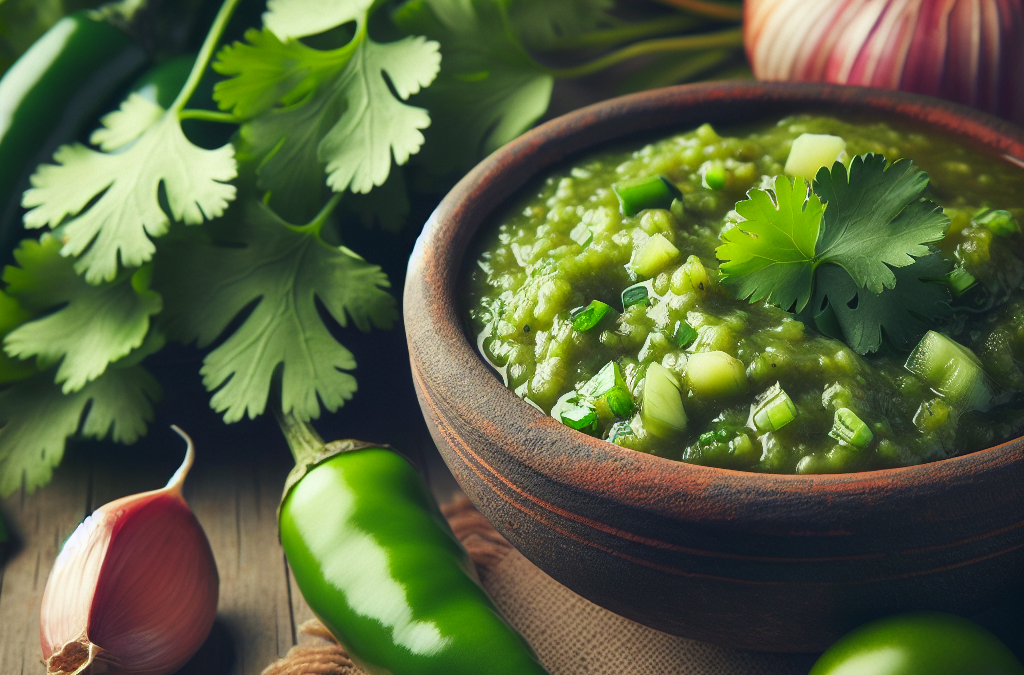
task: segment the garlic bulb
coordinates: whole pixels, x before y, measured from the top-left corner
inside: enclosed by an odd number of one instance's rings
[[[1019,0],[745,0],[744,40],[755,77],[765,81],[829,82],[901,90],[937,96],[976,107],[1024,124],[1024,4]]]
[[[48,674],[121,673],[160,675],[177,670],[198,650],[210,632],[216,614],[219,580],[213,556],[206,534],[182,497],[182,485],[196,454],[190,438],[174,427],[188,444],[186,459],[165,488],[119,499],[101,507],[84,520],[62,547],[47,581],[42,600],[40,627],[41,644]]]

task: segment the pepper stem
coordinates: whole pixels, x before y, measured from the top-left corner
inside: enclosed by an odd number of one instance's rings
[[[275,416],[287,442],[298,467],[303,467],[314,463],[324,450],[325,442],[308,421],[303,420],[293,413],[285,413],[279,401],[274,401],[271,405]]]

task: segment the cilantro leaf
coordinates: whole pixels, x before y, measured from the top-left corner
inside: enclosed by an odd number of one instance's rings
[[[60,227],[65,243],[61,254],[78,257],[74,268],[92,284],[113,280],[117,273],[119,260],[124,267],[137,267],[152,258],[155,247],[150,238],[164,235],[171,221],[161,206],[161,186],[174,219],[193,225],[221,215],[235,196],[236,187],[227,183],[237,175],[233,145],[207,151],[192,144],[183,134],[177,113],[167,112],[152,123],[152,109],[131,96],[121,107],[118,115],[107,115],[96,139],[110,148],[134,137],[135,141],[114,153],[98,152],[78,143],[60,147],[54,155],[55,165],[42,164],[31,178],[32,188],[25,192],[22,205],[30,209],[24,219],[27,228]]]
[[[361,330],[390,327],[397,315],[385,274],[346,248],[326,245],[312,226],[298,228],[287,225],[263,204],[253,203],[208,227],[216,239],[203,243],[191,232],[188,239],[165,241],[157,267],[156,287],[165,295],[165,326],[170,337],[186,342],[196,340],[200,347],[211,345],[239,315],[245,317],[238,329],[205,358],[202,372],[207,389],[216,391],[210,403],[229,423],[263,413],[275,372],[281,370],[283,410],[306,419],[319,417],[320,405],[333,412],[355,393],[356,381],[347,371],[356,367],[354,356],[334,338],[318,310],[318,302],[342,328],[351,321]]]
[[[12,331],[33,317],[32,314],[26,310],[13,298],[0,290],[0,342]],[[36,371],[33,364],[11,358],[0,349],[0,385],[33,375]]]
[[[877,351],[883,343],[883,334],[894,347],[904,351],[909,350],[932,325],[933,321],[949,316],[951,299],[947,285],[932,282],[949,271],[949,266],[939,254],[934,253],[917,259],[913,264],[894,269],[895,287],[876,293],[858,287],[855,281],[845,269],[833,264],[823,264],[818,271],[816,292],[813,306],[819,308],[815,321],[821,331],[830,334],[829,313],[834,317],[841,334],[832,336],[843,340],[855,351],[861,355]]]
[[[807,305],[811,295],[815,262],[815,246],[818,240],[823,207],[817,195],[808,193],[806,184],[801,178],[792,183],[784,175],[775,178],[773,194],[763,190],[751,190],[747,200],[737,203],[736,211],[747,220],[721,234],[723,244],[715,251],[722,262],[720,267],[724,283],[735,288],[738,295],[753,302],[764,300],[786,309],[795,307],[798,313]]]
[[[910,160],[900,160],[887,167],[885,158],[878,153],[854,157],[848,172],[841,163],[835,163],[831,170],[820,169],[815,179],[814,191],[827,203],[821,237],[817,247],[818,263],[834,263],[844,268],[858,285],[876,293],[894,286],[896,279],[892,269],[912,264],[916,258],[928,255],[930,250],[926,244],[942,239],[950,222],[938,204],[920,199],[929,182],[928,174],[918,170]]]
[[[35,314],[50,313],[24,323],[7,334],[2,343],[7,356],[24,359],[36,357],[41,371],[59,362],[55,382],[63,385],[64,394],[77,391],[104,373],[110,363],[117,361],[141,346],[150,328],[150,317],[160,312],[162,305],[160,296],[148,288],[151,267],[124,274],[117,280],[97,286],[91,285],[75,273],[73,261],[60,255],[61,241],[51,234],[44,234],[39,241],[25,240],[14,253],[18,266],[7,266],[3,276],[9,294],[18,300],[22,307]]]
[[[424,163],[436,173],[441,174],[470,167],[479,159],[523,133],[547,111],[555,78],[548,70],[529,57],[512,32],[506,28],[503,10],[506,0],[409,0],[396,9],[392,18],[397,27],[408,35],[423,35],[440,42],[443,59],[439,79],[417,99],[431,112],[433,123],[426,133],[428,138],[422,157]],[[551,15],[563,16],[564,2],[536,3],[532,21],[549,25],[558,23]]]
[[[321,0],[268,0],[267,5],[268,11],[263,15],[264,25],[282,40],[303,37],[321,33],[348,22],[356,22],[360,25],[364,24],[375,0],[347,0],[343,2],[325,2]]]
[[[24,484],[29,493],[51,481],[53,468],[61,462],[66,440],[80,430],[84,436],[99,439],[109,436],[116,442],[131,444],[146,432],[147,423],[153,419],[153,402],[160,397],[160,385],[142,366],[134,365],[126,368],[114,367],[76,392],[66,395],[53,383],[50,373],[40,373],[0,391],[0,497],[9,496]]]
[[[316,90],[323,81],[346,63],[349,56],[345,50],[323,51],[314,49],[294,40],[283,42],[268,30],[248,29],[244,36],[246,42],[236,42],[223,48],[212,66],[215,71],[231,78],[217,83],[214,88],[214,96],[222,110],[229,110],[239,119],[250,119],[280,103],[286,106],[298,104]]]
[[[613,9],[615,3],[611,0],[513,0],[509,6],[509,15],[512,24],[516,26],[523,42],[532,49],[545,49],[550,47],[560,38],[572,37],[593,29],[603,20],[607,19],[609,10]]]

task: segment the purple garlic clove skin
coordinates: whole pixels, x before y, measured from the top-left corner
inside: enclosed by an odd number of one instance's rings
[[[189,442],[186,459],[165,488],[122,498],[100,507],[73,532],[56,559],[44,590],[40,620],[40,639],[48,675],[97,673],[163,675],[178,670],[195,654],[210,633],[216,613],[219,580],[213,554],[203,529],[182,497],[181,487],[195,457],[191,440],[175,428]]]

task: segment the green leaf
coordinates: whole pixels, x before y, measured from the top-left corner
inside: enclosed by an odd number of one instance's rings
[[[24,240],[14,254],[18,265],[5,268],[3,277],[9,294],[18,300],[21,306],[35,314],[49,313],[21,325],[7,334],[2,343],[7,356],[23,359],[37,358],[39,369],[44,370],[59,362],[55,380],[68,393],[80,390],[105,372],[109,364],[121,359],[142,345],[150,328],[150,317],[160,312],[162,305],[160,296],[148,288],[149,268],[121,275],[116,281],[92,286],[75,273],[73,261],[60,255],[61,243],[54,235],[44,234],[40,241]]]
[[[57,165],[41,165],[31,179],[32,187],[24,194],[22,205],[31,210],[25,215],[26,228],[60,227],[65,244],[60,253],[78,258],[74,269],[93,284],[115,279],[119,263],[125,267],[138,267],[152,258],[155,248],[150,238],[164,235],[171,221],[161,206],[162,190],[174,219],[193,225],[220,216],[236,195],[236,187],[227,183],[237,175],[233,145],[207,151],[190,143],[183,133],[176,113],[167,112],[138,136],[134,143],[113,153],[98,152],[77,143],[60,147],[54,156]],[[104,130],[99,140],[115,144],[136,134],[142,125],[139,116],[149,113],[131,97],[121,106],[121,116],[105,118]]]
[[[121,105],[119,109],[108,114],[101,118],[102,127],[94,131],[90,137],[90,143],[99,147],[102,151],[108,152],[121,148],[136,140],[161,118],[166,111],[159,104],[133,92]]]
[[[286,106],[299,103],[312,94],[324,81],[347,63],[350,50],[320,51],[293,40],[282,42],[269,30],[248,29],[245,34],[245,42],[237,42],[223,48],[212,67],[217,72],[231,78],[217,83],[214,88],[214,96],[222,110],[228,110],[241,119],[250,119],[280,103]]]
[[[858,286],[877,294],[895,285],[896,279],[892,269],[911,265],[915,260],[930,253],[927,244],[942,239],[950,222],[937,203],[921,200],[929,182],[928,175],[918,170],[910,160],[899,160],[886,168],[886,159],[878,153],[854,157],[848,172],[840,162],[835,163],[830,171],[824,168],[815,176],[814,191],[827,203],[821,237],[816,250],[818,263],[834,263],[844,268]]]
[[[528,55],[506,24],[503,15],[505,0],[409,0],[392,14],[393,22],[406,34],[425,36],[440,42],[443,61],[439,79],[417,99],[431,112],[433,124],[427,132],[428,140],[423,153],[423,162],[437,174],[468,169],[482,157],[523,133],[548,110],[554,77]],[[565,15],[566,1],[554,0],[532,5],[531,22],[554,26],[559,20],[551,17]]]
[[[101,440],[109,436],[116,442],[131,444],[146,432],[147,423],[153,419],[152,402],[160,397],[160,388],[155,378],[139,365],[125,368],[112,368],[77,392],[66,396],[52,381],[50,374],[42,373],[0,391],[0,497],[7,497],[24,485],[29,493],[51,481],[53,468],[61,462],[67,439],[80,431],[85,436]]]
[[[242,324],[205,358],[202,370],[205,386],[215,393],[210,404],[229,422],[262,414],[275,373],[280,369],[283,411],[308,419],[319,417],[321,404],[332,413],[354,394],[357,382],[347,371],[357,366],[353,354],[335,339],[318,310],[318,302],[342,328],[351,321],[361,330],[390,327],[397,315],[385,274],[346,248],[327,245],[319,237],[314,225],[299,229],[287,225],[265,206],[254,202],[209,227],[216,241],[203,242],[192,232],[183,240],[169,240],[162,245],[155,286],[164,294],[166,329],[170,337],[186,342],[196,340],[201,348],[209,345],[242,316]]]
[[[823,264],[818,271],[814,307],[833,312],[842,333],[841,338],[860,355],[877,351],[883,343],[883,334],[894,347],[903,351],[909,350],[932,325],[934,321],[947,317],[951,312],[948,286],[933,281],[949,272],[949,266],[938,253],[916,259],[913,264],[894,269],[895,283],[893,288],[877,293],[858,287],[855,281],[843,268],[833,264]]]
[[[574,37],[597,27],[600,22],[608,18],[608,11],[614,8],[614,2],[610,0],[512,0],[509,4],[509,16],[523,42],[532,49],[547,49],[559,39]]]
[[[267,5],[268,10],[263,17],[265,27],[272,31],[281,40],[303,37],[322,33],[347,22],[357,22],[360,26],[364,24],[376,0],[347,0],[332,2],[321,0],[268,0]]]
[[[0,342],[4,339],[10,332],[32,318],[33,314],[26,310],[12,297],[0,291]],[[0,350],[0,385],[33,375],[36,371],[33,364],[12,358]]]
[[[738,203],[735,210],[747,220],[721,234],[723,244],[715,251],[722,262],[720,269],[725,284],[736,289],[737,296],[754,302],[764,300],[788,310],[793,306],[799,312],[807,305],[812,291],[815,262],[815,245],[818,240],[823,208],[820,198],[813,193],[808,196],[806,184],[801,178],[792,183],[784,175],[775,178],[774,193],[763,190],[751,190],[748,194],[749,199]]]

